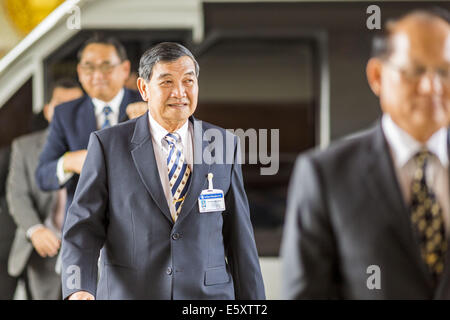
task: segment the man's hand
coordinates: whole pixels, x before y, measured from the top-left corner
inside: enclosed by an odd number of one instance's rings
[[[86,159],[87,151],[86,149],[81,149],[83,150],[79,150],[71,152],[66,153],[63,158],[63,168],[65,172],[73,172],[79,174],[80,174],[85,160]]]
[[[68,297],[68,300],[95,300],[95,298],[91,293],[84,291],[79,291],[72,294]]]
[[[32,233],[31,238],[30,238],[33,246],[38,253],[42,257],[53,257],[57,255],[59,249],[61,244],[61,240],[57,238],[57,236],[49,229],[45,227],[40,227]]]

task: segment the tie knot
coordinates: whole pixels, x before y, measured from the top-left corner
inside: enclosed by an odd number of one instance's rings
[[[110,106],[104,106],[103,110],[101,111],[106,115],[104,116],[108,116],[111,112],[112,114],[112,110]]]
[[[431,156],[431,154],[428,150],[424,149],[420,150],[422,151],[417,152],[414,156],[414,160],[417,166],[422,168],[426,166],[427,162]]]
[[[175,132],[171,133],[169,133],[163,138],[166,140],[169,145],[169,146],[173,146],[177,143],[181,141],[181,138],[179,134]]]

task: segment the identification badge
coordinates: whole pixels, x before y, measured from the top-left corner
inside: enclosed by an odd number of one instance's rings
[[[224,211],[225,207],[224,194],[222,190],[216,189],[213,188],[213,181],[212,183],[213,174],[209,172],[208,177],[208,181],[209,185],[207,190],[203,190],[198,198],[199,210],[202,213],[217,211]]]

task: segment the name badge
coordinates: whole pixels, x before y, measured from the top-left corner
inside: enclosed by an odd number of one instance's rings
[[[198,199],[199,211],[202,213],[217,211],[224,211],[225,207],[224,194],[222,190],[213,188],[212,177],[213,179],[213,174],[209,172],[208,177],[209,186],[207,190],[203,190],[200,195]]]

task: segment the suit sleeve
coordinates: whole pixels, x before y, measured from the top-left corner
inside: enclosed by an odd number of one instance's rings
[[[241,300],[265,300],[265,292],[253,230],[251,222],[248,202],[244,187],[241,167],[240,162],[240,147],[238,138],[235,136],[235,154],[231,174],[231,181],[230,188],[225,198],[226,204],[226,210],[224,214],[224,224],[223,229],[226,254],[233,278],[236,299]]]
[[[105,241],[107,224],[106,211],[108,200],[107,179],[104,155],[100,140],[95,133],[91,133],[89,142],[87,155],[75,193],[73,202],[68,211],[64,227],[62,241],[62,275],[63,295],[65,299],[71,294],[80,290],[89,292],[95,296],[97,287],[98,263],[99,252]]]
[[[26,147],[20,144],[20,140],[13,141],[9,174],[7,180],[7,199],[10,213],[18,226],[26,231],[33,226],[42,223],[31,196],[32,192],[30,179],[33,179],[34,172],[29,172],[25,163],[26,160],[23,151],[26,151]]]
[[[337,257],[334,237],[329,219],[324,187],[318,169],[310,159],[305,156],[298,159],[296,163],[289,187],[287,209],[281,249],[282,267],[282,291],[285,299],[328,299],[339,298],[337,290]]]
[[[35,175],[37,185],[41,190],[46,191],[58,190],[62,187],[59,183],[57,176],[57,165],[59,158],[65,154],[69,149],[61,121],[59,109],[55,108],[54,116],[51,122],[48,136],[45,144],[40,156],[38,166]]]

